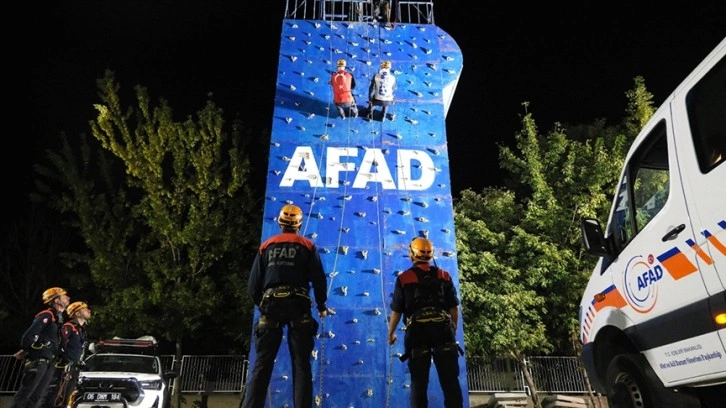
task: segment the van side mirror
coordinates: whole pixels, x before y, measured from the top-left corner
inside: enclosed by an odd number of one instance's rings
[[[604,235],[601,227],[599,221],[593,218],[586,218],[581,220],[581,231],[583,244],[587,253],[598,256],[605,256],[610,255]]]

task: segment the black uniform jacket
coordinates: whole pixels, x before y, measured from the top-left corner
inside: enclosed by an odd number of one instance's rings
[[[457,307],[459,303],[455,287],[449,273],[442,269],[438,268],[436,277],[440,282],[442,290],[442,294],[436,298],[436,304],[418,304],[416,297],[416,293],[419,281],[414,268],[418,268],[427,273],[432,266],[425,262],[420,262],[397,276],[392,301],[390,306],[393,311],[404,314],[404,319],[411,317],[414,312],[422,307],[433,306],[441,309],[447,312],[452,308]]]
[[[300,287],[309,292],[311,282],[318,311],[326,310],[327,291],[326,286],[326,278],[318,251],[312,241],[296,233],[283,232],[268,239],[261,244],[253,264],[248,283],[248,294],[258,306],[261,301],[265,290],[282,285],[290,285]]]
[[[27,357],[32,360],[43,359],[52,359],[58,351],[59,336],[58,335],[60,324],[62,324],[62,316],[54,308],[49,308],[43,310],[36,314],[31,326],[26,330],[21,339],[21,349],[28,351]]]
[[[86,329],[74,319],[64,324],[61,330],[62,358],[66,363],[78,363],[83,355],[86,332],[85,334]]]

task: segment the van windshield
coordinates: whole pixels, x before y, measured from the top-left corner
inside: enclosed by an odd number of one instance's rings
[[[644,142],[641,149],[633,156],[628,164],[628,170],[622,178],[612,221],[613,229],[619,247],[623,248],[660,212],[665,205],[669,196],[670,186],[667,141],[665,123],[661,122],[657,125]]]

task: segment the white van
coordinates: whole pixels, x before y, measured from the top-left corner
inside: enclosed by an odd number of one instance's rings
[[[726,37],[715,48],[664,102],[638,135],[628,152],[605,232],[595,218],[582,221],[582,236],[586,251],[600,257],[581,300],[579,318],[583,348],[581,356],[594,389],[608,396],[610,407],[676,408],[699,407],[726,407],[726,163]]]

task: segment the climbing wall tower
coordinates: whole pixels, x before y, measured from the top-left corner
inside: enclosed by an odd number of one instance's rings
[[[261,241],[280,232],[275,217],[287,202],[300,206],[305,214],[301,234],[316,242],[327,275],[329,316],[322,321],[312,358],[315,407],[408,407],[410,380],[407,365],[397,358],[403,354],[403,321],[399,326],[398,341],[393,347],[387,344],[388,315],[396,276],[411,265],[407,246],[414,237],[428,237],[435,246],[436,264],[451,273],[458,291],[458,274],[445,122],[446,113],[463,66],[462,54],[454,39],[433,23],[433,1],[398,1],[388,16],[375,15],[369,1],[333,0],[316,1],[289,0],[282,26]],[[365,119],[369,83],[384,60],[390,61],[398,86],[394,104],[388,112],[396,117]],[[353,92],[362,115],[357,118],[339,118],[328,82],[338,59],[345,59],[358,84]],[[268,392],[267,407],[293,407],[291,362],[284,337]],[[443,407],[443,397],[433,364],[428,400],[431,407]],[[465,358],[460,356],[460,383],[468,406]],[[460,322],[456,338],[463,349],[463,326]],[[254,346],[250,351],[250,368],[255,360]]]

